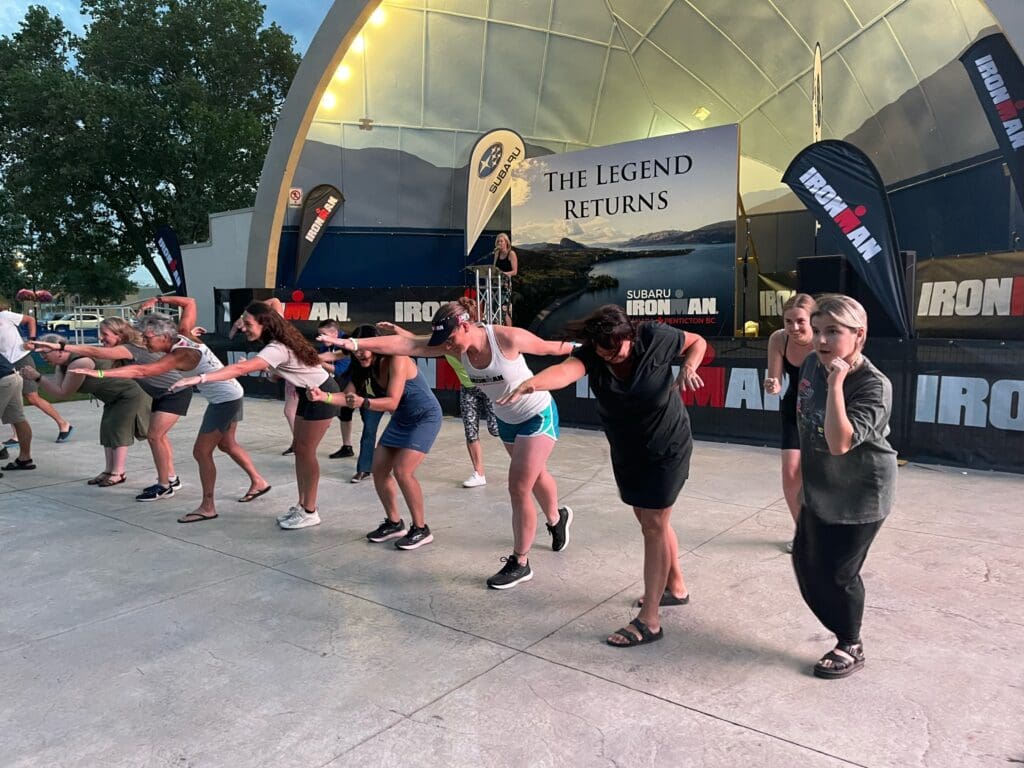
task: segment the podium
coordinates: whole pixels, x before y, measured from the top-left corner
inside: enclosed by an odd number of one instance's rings
[[[474,273],[477,308],[480,322],[485,324],[500,325],[504,324],[506,316],[509,312],[511,293],[511,278],[506,275],[493,265],[474,265],[466,268]]]

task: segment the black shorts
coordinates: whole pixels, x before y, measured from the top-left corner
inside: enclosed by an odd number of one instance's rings
[[[334,381],[338,384],[340,393],[344,391],[351,381],[351,369],[342,374],[334,376]],[[339,411],[337,416],[340,421],[347,423],[352,421],[354,413],[354,409],[342,406]]]
[[[192,389],[188,388],[172,392],[168,392],[153,398],[151,411],[155,413],[160,412],[181,416],[187,415],[192,397]]]
[[[308,397],[306,387],[295,387],[299,401],[295,415],[307,421],[314,421],[332,419],[338,416],[339,409],[342,397],[334,397],[332,403],[311,401]],[[328,377],[319,387],[322,392],[335,394],[339,393],[340,389],[332,377]]]
[[[225,433],[230,429],[232,424],[243,419],[243,407],[244,397],[240,397],[234,400],[221,403],[209,404],[204,414],[202,423],[199,430],[200,434],[215,432]]]

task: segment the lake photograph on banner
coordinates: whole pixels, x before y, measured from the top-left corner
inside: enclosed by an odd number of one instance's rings
[[[515,323],[547,338],[558,338],[569,321],[582,318],[603,304],[619,304],[635,321],[656,320],[708,336],[731,336],[734,329],[734,309],[739,137],[738,125],[731,125],[528,159],[514,169],[512,184],[512,237],[519,262],[513,293]]]

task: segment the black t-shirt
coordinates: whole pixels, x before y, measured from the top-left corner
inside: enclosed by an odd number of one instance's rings
[[[2,354],[0,354],[0,379],[14,373],[15,369],[11,362]]]
[[[685,336],[684,332],[663,324],[650,323],[639,326],[633,345],[635,364],[632,376],[627,382],[618,379],[590,345],[576,349],[573,354],[586,367],[590,387],[597,401],[597,411],[604,427],[614,457],[629,461],[652,461],[684,454],[692,442],[689,420],[679,392],[674,386],[673,365],[679,364]]]

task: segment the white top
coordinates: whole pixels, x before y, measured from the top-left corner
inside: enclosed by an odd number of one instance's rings
[[[470,380],[487,396],[492,403],[494,412],[497,417],[508,424],[520,424],[536,416],[548,407],[551,402],[550,392],[544,391],[531,393],[508,405],[499,405],[494,401],[533,375],[522,355],[517,355],[516,359],[510,360],[504,356],[497,342],[492,325],[483,325],[491,348],[491,361],[485,369],[474,368],[465,353],[462,356],[462,363]]]
[[[300,362],[289,348],[280,342],[272,341],[257,353],[257,357],[261,358],[269,364],[274,373],[295,386],[304,388],[319,387],[330,377],[326,370],[320,366],[310,366]]]
[[[189,349],[199,353],[199,364],[192,370],[184,373],[183,376],[192,376],[211,373],[225,367],[211,350],[204,344],[194,341],[183,336],[179,336],[177,341],[172,345],[172,351],[176,349]],[[234,401],[244,396],[243,388],[237,380],[230,379],[225,381],[207,382],[199,384],[195,387],[201,395],[211,404],[216,404]]]
[[[19,326],[24,316],[19,313],[6,310],[0,312],[0,353],[12,364],[30,353],[23,348],[24,341],[19,330]]]

